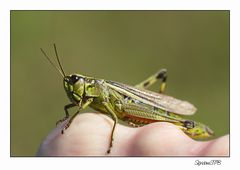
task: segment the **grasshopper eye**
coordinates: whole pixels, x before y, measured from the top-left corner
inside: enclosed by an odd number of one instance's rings
[[[72,75],[70,78],[70,80],[71,84],[75,84],[79,79],[81,77],[75,76],[77,75]]]

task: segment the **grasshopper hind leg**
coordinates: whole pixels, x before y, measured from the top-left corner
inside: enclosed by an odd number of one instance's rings
[[[163,93],[165,89],[166,85],[167,75],[167,71],[166,69],[162,69],[160,70],[156,73],[151,76],[142,82],[136,85],[135,87],[142,88],[147,88],[154,84],[157,80],[161,80],[160,89],[159,88],[159,93]]]

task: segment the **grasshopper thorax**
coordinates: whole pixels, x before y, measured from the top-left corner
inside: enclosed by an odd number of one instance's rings
[[[85,77],[80,75],[74,74],[72,75],[66,76],[63,78],[63,82],[64,88],[67,94],[67,95],[71,102],[75,103],[77,106],[80,103],[84,95],[85,91]]]

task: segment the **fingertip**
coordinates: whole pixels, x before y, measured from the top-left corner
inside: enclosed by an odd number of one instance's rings
[[[64,127],[68,121],[68,120],[61,123],[54,129],[53,129],[42,143],[37,153],[37,156],[81,156],[85,156],[90,155],[88,156],[104,155],[108,147],[109,141],[109,135],[111,131],[111,119],[106,116],[100,114],[92,113],[83,113],[85,114],[80,114],[75,117],[69,128],[64,131],[64,134],[61,134],[61,131]]]

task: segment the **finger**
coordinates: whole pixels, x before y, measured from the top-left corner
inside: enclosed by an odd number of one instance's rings
[[[217,155],[219,156],[228,154],[228,149],[227,145],[228,139],[227,137],[206,142],[199,142],[190,138],[186,135],[175,125],[168,123],[153,123],[140,128],[132,128],[120,125],[117,125],[114,137],[113,147],[110,154],[106,155],[110,140],[110,136],[113,124],[113,121],[108,117],[101,114],[86,113],[84,114],[80,114],[75,118],[70,127],[69,127],[62,136],[61,131],[64,126],[65,122],[51,132],[41,145],[37,154],[39,156],[101,156],[99,155],[106,156],[112,155],[119,156],[192,156]]]
[[[224,135],[226,136],[223,136],[217,139],[210,141],[206,150],[205,151],[205,155],[208,156],[229,156],[229,135]]]
[[[217,156],[227,156],[229,148],[228,141],[228,136],[217,139],[210,141],[202,142],[194,140],[189,137],[176,126],[172,124],[168,123],[153,123],[138,129],[138,131],[135,136],[134,140],[134,144],[129,154],[139,156],[208,156],[212,155]]]

